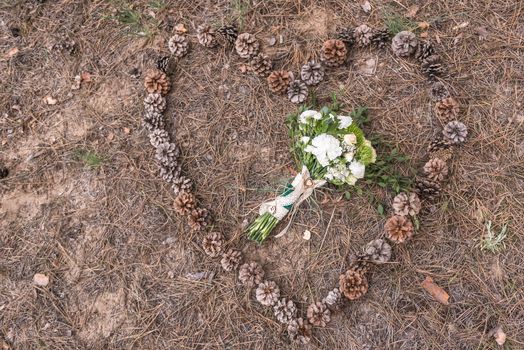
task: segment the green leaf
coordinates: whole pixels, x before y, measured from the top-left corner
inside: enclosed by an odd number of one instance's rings
[[[379,204],[377,207],[377,212],[382,216],[384,216],[384,208],[382,204]]]

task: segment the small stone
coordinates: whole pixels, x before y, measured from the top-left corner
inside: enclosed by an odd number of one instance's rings
[[[312,239],[311,238],[311,232],[309,230],[305,230],[303,234],[303,239],[308,240]]]
[[[33,281],[35,285],[43,287],[47,286],[49,283],[49,277],[44,274],[38,273],[36,273],[33,278]]]

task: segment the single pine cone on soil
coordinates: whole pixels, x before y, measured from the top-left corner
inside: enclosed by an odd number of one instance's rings
[[[301,318],[297,318],[289,322],[288,327],[288,333],[291,340],[297,343],[306,344],[310,342],[312,333],[311,329],[312,327],[307,320]]]
[[[189,49],[189,44],[186,38],[186,36],[178,34],[174,34],[169,40],[168,43],[168,47],[170,51],[175,57],[180,58],[186,55]]]
[[[161,94],[157,93],[153,93],[147,95],[144,100],[144,104],[145,112],[148,113],[158,113],[160,114],[164,112],[166,108],[167,104],[165,99]]]
[[[254,287],[255,285],[259,285],[262,281],[265,273],[261,266],[255,262],[251,262],[242,265],[239,272],[239,279],[242,284],[250,287]]]
[[[424,42],[419,42],[416,53],[416,57],[419,61],[423,62],[425,60],[430,56],[431,56],[435,54],[435,50],[433,44],[429,41],[422,41]]]
[[[345,63],[346,58],[347,50],[345,45],[343,41],[335,39],[331,39],[324,42],[321,51],[321,59],[326,66],[333,67],[337,67]]]
[[[334,289],[328,292],[328,294],[323,300],[324,303],[329,306],[333,306],[337,304],[341,299],[341,293],[339,289],[338,288],[334,288]]]
[[[188,223],[190,227],[193,231],[198,231],[202,230],[207,226],[208,212],[206,209],[202,208],[198,208],[193,210],[192,210],[190,214],[188,216]]]
[[[395,196],[392,206],[396,215],[405,216],[409,215],[414,216],[418,214],[421,208],[421,203],[419,198],[416,193],[409,193],[402,192]]]
[[[437,158],[441,159],[446,162],[450,160],[453,156],[454,152],[452,145],[448,140],[442,138],[438,139],[432,141],[429,146],[427,150],[431,158]]]
[[[224,242],[224,238],[222,234],[218,232],[212,232],[203,237],[202,243],[202,247],[204,251],[208,256],[212,257],[216,257],[220,255],[223,249]]]
[[[277,93],[282,93],[286,92],[288,88],[291,81],[294,80],[294,76],[292,72],[284,71],[273,71],[267,78],[268,85],[271,91]]]
[[[281,298],[274,306],[274,314],[277,320],[282,323],[287,324],[296,318],[297,310],[296,306],[292,300],[288,300],[285,298]]]
[[[372,39],[374,35],[374,33],[373,29],[365,24],[362,24],[354,29],[354,34],[355,40],[358,45],[358,46],[363,47],[370,45]]]
[[[254,73],[259,76],[265,77],[269,75],[271,71],[273,64],[272,60],[265,54],[261,53],[251,58],[250,63],[250,70]]]
[[[441,123],[445,124],[451,121],[456,120],[459,114],[460,110],[458,102],[452,97],[449,97],[437,102],[436,103],[434,109],[435,113],[440,121]]]
[[[355,39],[354,30],[351,28],[341,28],[337,31],[336,35],[336,39],[343,41],[347,46],[347,47],[351,47],[355,43]]]
[[[309,322],[314,326],[321,327],[325,327],[328,322],[330,321],[330,317],[331,313],[325,304],[319,301],[309,305],[307,309],[307,317]]]
[[[288,97],[290,101],[297,104],[301,103],[305,101],[308,95],[308,90],[306,84],[299,80],[295,80],[290,83],[287,91]]]
[[[348,269],[345,273],[340,275],[339,282],[339,288],[346,298],[350,300],[355,300],[361,297],[367,292],[368,288],[368,283],[367,279],[364,274],[361,273],[352,269]]]
[[[258,287],[256,290],[256,297],[257,301],[266,306],[273,306],[278,300],[280,296],[280,289],[274,281],[264,281],[258,285]]]
[[[232,271],[237,269],[242,259],[242,253],[238,250],[230,248],[227,252],[223,254],[221,261],[222,268],[226,271]]]
[[[190,179],[183,176],[178,176],[173,178],[171,182],[172,184],[172,189],[174,194],[177,195],[181,192],[183,191],[190,192],[192,187],[192,182]]]
[[[438,81],[432,84],[430,91],[430,95],[433,101],[440,101],[449,97],[449,92],[447,88],[442,82]]]
[[[176,212],[180,215],[188,215],[195,207],[195,198],[193,194],[188,192],[181,192],[175,199],[173,205],[174,208]]]
[[[164,181],[168,183],[172,183],[175,179],[179,178],[181,173],[181,166],[177,161],[174,165],[170,166],[160,165],[160,175]]]
[[[445,68],[442,63],[441,59],[439,55],[434,54],[434,55],[429,56],[425,59],[423,61],[421,65],[422,72],[427,75],[430,79],[432,79],[443,74],[445,72]]]
[[[391,258],[392,253],[392,249],[390,245],[386,241],[382,239],[375,239],[367,244],[365,248],[364,254],[367,260],[377,264],[387,263]]]
[[[168,56],[161,56],[157,58],[156,63],[156,68],[161,71],[167,74],[170,69],[170,57]]]
[[[169,141],[169,136],[168,132],[163,129],[154,128],[149,134],[150,143],[153,147],[157,147],[162,143],[168,143]]]
[[[152,132],[156,130],[163,130],[165,125],[164,121],[164,117],[163,114],[153,111],[148,111],[146,110],[143,116],[142,121],[142,125],[150,132]]]
[[[300,74],[302,80],[305,84],[310,86],[319,84],[323,79],[325,74],[323,68],[320,63],[314,61],[310,61],[302,66]]]
[[[163,143],[158,145],[155,156],[158,161],[163,165],[167,167],[174,167],[176,164],[177,158],[180,154],[180,150],[176,144],[167,142],[168,143]]]
[[[391,37],[391,36],[390,32],[386,29],[381,29],[383,30],[378,30],[374,32],[372,37],[371,38],[371,42],[377,46],[378,48],[382,48],[386,46],[386,44],[390,41]]]
[[[224,43],[230,44],[231,45],[235,44],[236,41],[238,36],[238,31],[235,25],[227,25],[222,27],[217,30],[218,39]]]
[[[405,216],[394,215],[387,220],[385,224],[384,228],[390,240],[396,243],[402,243],[411,238],[414,232],[413,226],[409,218]]]
[[[400,57],[406,57],[411,55],[415,53],[417,49],[418,45],[418,41],[415,34],[409,31],[401,31],[393,37],[391,46],[394,54]]]
[[[217,46],[218,44],[215,31],[209,26],[209,25],[205,24],[197,27],[197,38],[200,44],[207,48],[212,48]]]
[[[458,121],[451,121],[444,127],[443,132],[443,136],[449,141],[454,144],[458,144],[463,143],[466,139],[468,133],[467,128],[464,124]]]
[[[166,95],[169,91],[170,87],[170,83],[169,79],[166,74],[161,71],[157,69],[151,69],[146,73],[144,81],[144,85],[146,89],[149,94],[158,93],[162,95]]]
[[[440,183],[426,178],[418,178],[415,183],[415,190],[420,197],[431,201],[441,194],[441,187]]]
[[[242,58],[248,59],[258,54],[259,53],[260,43],[254,35],[247,33],[243,33],[237,36],[235,44],[235,48],[238,55]]]
[[[446,162],[438,158],[432,158],[423,166],[423,171],[427,178],[434,181],[443,181],[447,177],[448,173],[448,168]]]

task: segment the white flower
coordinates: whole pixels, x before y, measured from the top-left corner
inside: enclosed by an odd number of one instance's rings
[[[352,124],[353,119],[349,116],[338,116],[339,124],[339,129],[344,129],[348,127]]]
[[[303,112],[302,112],[299,117],[299,122],[303,124],[305,124],[309,121],[308,120],[312,118],[318,120],[322,119],[322,115],[320,112],[313,110],[307,110]]]
[[[310,139],[311,138],[307,136],[303,136],[301,139],[301,142],[305,144],[309,143]]]
[[[327,171],[325,177],[328,180],[338,180],[342,182],[345,182],[346,178],[351,175],[350,171],[343,165],[345,164],[335,164],[337,165],[327,167]]]
[[[345,134],[344,137],[344,143],[346,143],[348,145],[353,145],[357,143],[357,138],[355,134],[351,133],[349,134]]]
[[[334,136],[325,134],[320,134],[313,139],[310,146],[309,144],[304,150],[305,152],[312,153],[317,159],[320,164],[324,167],[328,165],[330,161],[336,159],[342,155],[342,148],[340,147],[340,143]]]
[[[358,161],[352,161],[350,165],[349,164],[349,169],[352,173],[357,179],[363,178],[365,173],[365,165]]]
[[[344,157],[346,161],[347,163],[348,161],[348,163],[352,161],[354,157],[354,153],[355,152],[352,151],[344,153]]]
[[[346,176],[345,182],[350,185],[355,185],[356,181],[357,183],[357,178],[355,176],[351,175],[350,174],[347,178]]]

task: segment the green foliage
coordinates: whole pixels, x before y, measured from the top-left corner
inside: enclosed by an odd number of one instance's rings
[[[361,128],[365,125],[370,121],[369,116],[369,111],[367,107],[363,106],[359,106],[352,111],[350,115],[352,117],[354,122]]]
[[[105,16],[105,19],[109,19],[114,20],[124,25],[129,28],[130,32],[134,35],[149,37],[154,35],[154,33],[158,31],[159,23],[154,17],[144,14],[135,8],[134,4],[131,2],[130,4],[125,1],[119,0],[111,1],[116,10],[114,15]],[[150,1],[149,6],[154,9],[160,11],[168,7],[162,0],[157,0],[155,1]]]
[[[86,165],[91,168],[96,168],[100,166],[101,166],[104,161],[104,158],[96,153],[96,152],[83,149],[79,149],[74,151],[74,156],[76,160],[82,161]]]
[[[504,241],[507,237],[508,224],[507,223],[503,225],[499,233],[497,235],[492,226],[492,222],[488,221],[486,224],[487,235],[482,239],[480,243],[480,247],[482,251],[488,251],[492,253],[496,253],[503,248],[505,248],[505,244]]]
[[[149,6],[154,9],[160,11],[164,10],[167,8],[167,4],[162,0],[151,0],[153,1],[149,1]]]
[[[233,10],[233,15],[236,21],[237,21],[239,25],[239,29],[242,29],[244,24],[246,14],[250,11],[251,7],[251,4],[249,0],[231,0],[231,6]]]
[[[417,27],[417,23],[403,16],[396,14],[387,13],[384,17],[385,24],[388,31],[391,35],[395,35],[402,31],[414,31]]]

